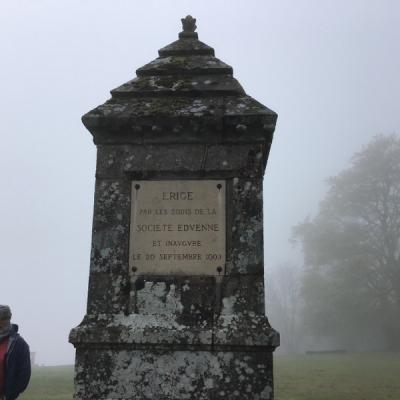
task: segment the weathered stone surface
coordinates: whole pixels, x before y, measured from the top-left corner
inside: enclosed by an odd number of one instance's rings
[[[180,39],[160,50],[158,58],[138,69],[136,78],[111,91],[112,99],[83,116],[83,122],[93,136],[96,144],[109,143],[169,143],[173,140],[181,143],[228,142],[239,143],[260,142],[271,143],[277,117],[275,113],[246,94],[241,86],[232,75],[232,68],[214,56],[214,50],[198,40],[196,32],[184,32]]]
[[[161,96],[168,95],[172,96],[177,95],[181,96],[186,95],[213,95],[218,94],[227,96],[228,95],[244,94],[243,89],[234,77],[228,74],[222,78],[215,79],[214,75],[203,75],[197,76],[195,80],[189,76],[181,76],[178,81],[174,75],[153,76],[152,75],[134,79],[111,91],[112,94],[115,98],[120,97],[134,97]]]
[[[159,50],[159,58],[138,69],[136,78],[113,90],[111,100],[84,115],[83,120],[97,146],[97,160],[92,245],[87,312],[81,324],[70,332],[70,340],[76,348],[75,400],[115,399],[273,399],[272,376],[272,353],[279,344],[279,334],[272,329],[265,314],[264,295],[263,222],[262,181],[277,117],[275,113],[247,95],[232,75],[232,68],[216,58],[213,49],[198,40],[194,27],[196,21],[187,16],[179,40]],[[129,271],[129,238],[132,204],[131,183],[140,180],[224,180],[226,189],[226,233],[225,238],[226,262],[215,275],[176,275],[163,270],[158,276]]]
[[[79,383],[76,387],[76,398],[89,400],[100,399],[118,400],[116,399],[146,399],[169,400],[175,399],[204,400],[214,399],[269,400],[273,398],[272,357],[271,353],[259,351],[255,352],[219,352],[175,351],[162,350],[156,351],[137,351],[126,348],[114,351],[103,349],[90,349],[85,350],[77,348],[77,364],[90,366],[105,365],[104,371],[100,372],[97,368],[92,367],[88,369],[76,368],[76,379]]]
[[[210,178],[218,174],[231,178],[242,176],[246,177],[250,175],[262,177],[266,163],[265,152],[270,149],[267,145],[239,144],[167,144],[162,145],[98,145],[98,153],[96,174],[98,178],[109,179],[116,179],[132,177],[138,178],[145,177],[149,178],[173,176],[187,177],[203,175]]]
[[[193,40],[193,37],[189,38],[182,38],[166,46],[158,51],[159,56],[181,56],[195,54],[200,55],[207,55],[214,56],[214,49],[209,46],[198,40]],[[197,37],[194,38],[197,39]]]
[[[128,99],[124,96],[110,100],[84,116],[83,121],[85,125],[92,133],[96,144],[106,144],[129,143],[136,144],[151,143],[155,144],[164,143],[170,143],[179,139],[179,143],[246,143],[250,142],[271,143],[273,131],[276,120],[276,114],[264,107],[249,96],[211,96],[190,97],[185,92],[185,96],[175,96],[162,97],[157,94],[151,97],[133,97]]]
[[[221,314],[231,314],[241,316],[264,315],[265,311],[264,292],[264,277],[262,273],[258,275],[243,275],[238,274],[225,276],[221,282],[221,289],[222,305]]]

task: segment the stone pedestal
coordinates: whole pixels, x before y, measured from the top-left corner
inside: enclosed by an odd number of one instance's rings
[[[112,99],[83,116],[83,123],[92,134],[98,150],[90,275],[87,312],[81,324],[70,332],[70,341],[76,348],[75,383],[75,400],[114,399],[273,399],[272,353],[279,344],[279,335],[268,323],[264,307],[262,182],[277,115],[247,95],[232,75],[232,68],[214,57],[214,50],[198,40],[193,21],[187,16],[179,40],[159,50],[159,58],[137,70],[137,78],[112,91]]]

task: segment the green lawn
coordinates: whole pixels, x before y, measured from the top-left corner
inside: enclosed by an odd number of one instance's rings
[[[32,377],[28,388],[25,393],[18,398],[18,400],[71,400],[73,391],[73,366],[58,366],[56,367],[34,367],[32,371]]]
[[[363,353],[358,354],[275,356],[275,400],[400,400],[400,353]],[[34,368],[30,387],[18,400],[71,400],[73,388],[73,369],[70,365],[60,367],[40,367]]]
[[[360,353],[356,354],[280,356],[275,356],[275,394],[277,400],[400,400],[400,353]]]

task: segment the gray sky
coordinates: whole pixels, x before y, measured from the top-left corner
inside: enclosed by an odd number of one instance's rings
[[[10,304],[21,332],[37,355],[38,362],[46,364],[73,363],[74,349],[67,341],[69,330],[80,322],[85,312],[87,290],[95,163],[95,148],[80,119],[83,114],[108,99],[110,90],[134,77],[136,69],[157,57],[157,50],[176,39],[180,28],[180,19],[190,13],[196,18],[200,40],[215,48],[217,57],[233,66],[235,75],[249,94],[279,114],[277,128],[265,179],[265,233],[266,267],[270,268],[296,257],[288,242],[291,227],[315,211],[325,189],[324,180],[346,166],[351,155],[376,134],[400,132],[400,2],[395,0],[278,0],[274,1],[236,0],[132,1],[76,0],[2,0],[0,17],[1,81],[0,105],[2,142],[0,164],[0,238],[2,258],[0,268],[0,303]]]

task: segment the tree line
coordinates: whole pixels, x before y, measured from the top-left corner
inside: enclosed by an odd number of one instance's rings
[[[292,240],[302,251],[304,258],[301,268],[289,264],[281,265],[270,279],[270,297],[272,311],[282,335],[282,339],[287,351],[298,351],[304,337],[311,337],[324,348],[343,348],[349,350],[400,350],[400,138],[395,135],[380,135],[371,140],[362,150],[354,155],[348,168],[327,180],[328,190],[315,216],[307,218],[293,228]]]

